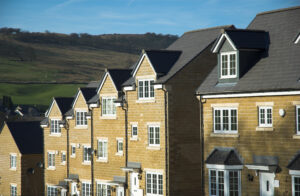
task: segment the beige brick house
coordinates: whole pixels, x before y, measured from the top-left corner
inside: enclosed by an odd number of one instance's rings
[[[300,59],[299,30],[300,6],[286,9],[272,11],[258,14],[246,29],[225,29],[220,35],[212,48],[212,52],[217,54],[218,63],[209,75],[197,90],[200,105],[201,119],[201,140],[202,146],[201,150],[203,171],[202,194],[213,196],[228,195],[246,196],[259,195],[264,196],[283,195],[295,196],[300,194],[300,157],[299,153],[300,147],[299,137],[300,125]]]
[[[43,176],[43,136],[39,121],[27,121],[25,122],[6,122],[1,126],[0,137],[0,141],[2,148],[0,148],[0,195],[5,196],[11,195],[12,196],[38,196],[43,194],[44,179]]]
[[[201,173],[200,160],[199,156],[194,155],[200,155],[199,128],[199,113],[198,104],[194,94],[198,84],[196,83],[201,83],[217,62],[216,55],[210,52],[210,48],[219,33],[221,28],[233,28],[230,26],[225,26],[208,29],[199,30],[186,33],[169,47],[165,50],[147,50],[143,51],[138,62],[133,68],[130,79],[123,84],[126,98],[124,102],[127,113],[128,122],[127,127],[128,159],[127,163],[122,169],[128,173],[128,195],[138,196],[143,195],[200,195]]]

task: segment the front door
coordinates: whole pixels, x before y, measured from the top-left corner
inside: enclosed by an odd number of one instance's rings
[[[274,182],[275,174],[273,173],[269,173],[261,172],[260,175],[260,196],[274,196]]]
[[[117,196],[124,196],[124,187],[117,187]]]
[[[134,172],[132,173],[131,174],[131,196],[138,196],[139,194],[139,184],[138,173]]]

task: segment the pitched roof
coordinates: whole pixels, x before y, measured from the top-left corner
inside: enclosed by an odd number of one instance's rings
[[[100,82],[101,81],[91,81],[84,87],[91,88],[97,88],[99,86]]]
[[[146,53],[149,57],[152,64],[154,68],[157,73],[163,73],[158,76],[156,83],[165,83],[171,78],[179,71],[190,62],[211,44],[215,41],[217,37],[220,33],[221,29],[234,28],[234,25],[228,25],[226,26],[220,26],[211,28],[203,29],[187,32],[185,33],[165,50],[145,50]],[[132,85],[134,83],[134,79],[132,77],[126,81],[123,85],[124,86]],[[141,54],[140,58],[143,56]],[[138,65],[136,63],[135,67]]]
[[[92,88],[82,87],[80,89],[86,101],[90,100],[96,93],[96,88]]]
[[[300,150],[293,158],[289,163],[287,167],[288,169],[293,170],[300,170]]]
[[[226,85],[218,85],[218,67],[216,66],[200,86],[197,90],[197,93],[202,94],[234,93],[243,92],[279,91],[284,90],[296,90],[300,89],[300,57],[299,59],[300,49],[299,45],[294,44],[295,35],[299,34],[300,28],[299,20],[300,16],[300,6],[292,8],[268,12],[257,15],[247,28],[253,30],[263,30],[269,33],[270,44],[266,54],[247,72],[240,78],[236,84]]]
[[[236,48],[239,49],[267,49],[269,44],[268,33],[264,31],[259,30],[239,29],[227,29],[224,31],[233,43]],[[217,39],[214,45],[214,46],[217,44],[222,35],[220,35],[219,39]]]
[[[131,75],[131,71],[133,70],[130,69],[110,69],[106,70],[108,71],[118,91],[121,91],[122,89],[122,85],[125,81],[129,79]]]
[[[63,116],[71,107],[72,103],[74,99],[73,97],[54,97],[55,100],[59,108],[62,113]]]
[[[231,148],[215,148],[208,157],[205,162],[206,164],[210,164],[227,165],[243,165],[242,161],[239,156],[235,149]]]
[[[28,121],[22,122],[24,121],[21,121],[17,122],[6,122],[7,125],[19,149],[22,154],[42,154],[43,152],[43,130],[40,126],[40,122],[38,121]]]

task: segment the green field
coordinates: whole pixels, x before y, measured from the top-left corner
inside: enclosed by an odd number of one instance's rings
[[[67,97],[74,96],[79,86],[84,86],[84,84],[0,84],[0,97],[1,99],[3,95],[10,96],[11,96],[14,104],[20,104],[39,105],[43,107],[44,108],[48,106],[50,104],[52,97],[67,96]]]

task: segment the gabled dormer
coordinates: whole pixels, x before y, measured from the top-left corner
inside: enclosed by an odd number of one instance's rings
[[[235,29],[226,29],[222,30],[221,34],[215,43],[212,49],[212,52],[218,54],[218,79],[219,83],[235,83],[259,60],[260,60],[267,51],[269,43],[268,33],[264,31],[255,30]]]
[[[123,84],[125,91],[130,90],[135,90],[135,87],[137,87],[137,100],[144,102],[153,101],[155,98],[155,93],[154,89],[158,89],[162,88],[162,83],[156,81],[166,76],[173,67],[180,56],[182,52],[174,50],[143,50],[138,61],[134,67],[131,74],[131,78]]]

